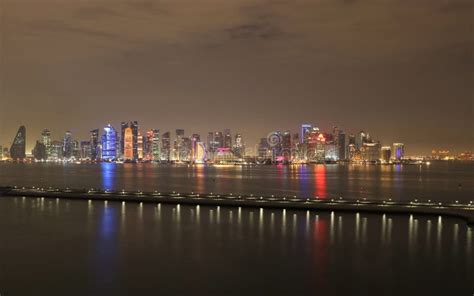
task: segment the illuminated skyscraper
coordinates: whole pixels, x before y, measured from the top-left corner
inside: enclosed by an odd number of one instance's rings
[[[116,159],[117,157],[117,142],[116,144],[117,138],[117,132],[110,124],[105,127],[104,128],[104,133],[102,136],[102,159],[106,161],[111,161]]]
[[[288,130],[287,130],[283,132],[281,136],[282,141],[281,142],[281,149],[282,147],[281,156],[283,157],[283,161],[285,161],[286,162],[291,160],[291,144],[292,146],[291,139],[291,132]]]
[[[144,158],[144,141],[143,136],[142,136],[140,131],[138,131],[137,142],[137,147],[138,159],[141,160]]]
[[[99,133],[99,129],[95,129],[90,131],[90,146],[91,154],[90,158],[92,161],[96,161],[100,160]]]
[[[193,134],[191,137],[191,158],[190,160],[195,162],[198,156],[197,157],[198,151],[198,143],[200,143],[200,135],[198,134]]]
[[[152,137],[151,141],[152,159],[155,161],[160,161],[161,159],[161,140],[160,133],[159,129],[153,129],[152,132]]]
[[[183,160],[182,157],[184,153],[183,151],[185,148],[183,141],[185,132],[184,133],[184,129],[176,129],[176,138],[174,144],[174,160],[179,160],[177,161]]]
[[[224,140],[223,133],[221,132],[214,132],[214,147],[215,149],[220,148],[224,146]]]
[[[337,137],[337,158],[338,160],[342,160],[346,159],[346,137],[345,133],[341,130],[339,130],[337,135],[335,135],[335,140]]]
[[[52,141],[51,144],[51,154],[49,155],[49,159],[52,160],[58,160],[62,159],[63,155],[62,156],[63,150],[63,141]]]
[[[207,158],[206,152],[206,148],[204,143],[202,142],[197,142],[196,144],[195,153],[195,157],[194,162],[197,163],[205,163]]]
[[[41,137],[42,135],[41,141],[45,146],[47,157],[48,159],[50,152],[51,154],[51,133],[48,129],[44,129],[42,132]]]
[[[14,160],[23,160],[26,156],[26,130],[25,126],[20,126],[20,127],[13,141],[13,143],[10,149],[10,157]]]
[[[127,161],[131,161],[135,160],[134,155],[134,151],[133,146],[134,142],[133,129],[130,127],[128,127],[124,129],[124,140],[123,138],[124,144],[124,154],[123,158]]]
[[[397,161],[399,161],[403,159],[404,157],[404,144],[402,143],[393,143],[393,150],[392,157]]]
[[[224,135],[224,140],[223,147],[227,148],[231,148],[232,146],[232,139],[230,129],[225,129],[224,132],[223,137]]]
[[[120,145],[121,153],[124,159],[131,160],[137,160],[138,158],[138,130],[139,126],[137,121],[132,121],[130,122],[122,122],[121,125],[121,132]],[[125,158],[125,133],[127,128],[130,128],[132,137],[131,140],[132,158]]]
[[[367,142],[367,135],[364,131],[360,131],[355,139],[355,145],[357,149],[359,149],[361,148],[363,144]]]
[[[381,147],[381,159],[382,163],[389,163],[391,159],[391,147],[389,146],[385,146]]]
[[[170,161],[171,145],[170,132],[164,132],[162,136],[161,156],[161,160],[166,162]]]
[[[46,146],[40,141],[36,141],[36,144],[32,152],[33,155],[36,160],[45,160],[47,159]]]
[[[235,136],[233,148],[233,152],[235,156],[239,158],[243,158],[245,155],[245,147],[243,143],[242,136],[241,134],[237,133]]]
[[[70,131],[66,131],[63,141],[63,158],[68,159],[72,158],[73,154],[73,143],[72,134]]]
[[[80,145],[81,149],[80,158],[84,160],[89,159],[90,161],[91,153],[91,148],[90,141],[81,141]]]
[[[311,124],[302,124],[301,129],[301,138],[300,136],[301,143],[307,143],[309,134],[313,128]]]
[[[362,160],[368,162],[378,162],[380,159],[381,151],[381,147],[380,143],[364,143],[360,150]]]

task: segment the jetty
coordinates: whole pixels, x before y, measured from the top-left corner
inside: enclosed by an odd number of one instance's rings
[[[86,189],[23,187],[13,186],[11,187],[0,187],[0,196],[42,198],[109,201],[114,202],[133,202],[175,204],[213,206],[264,208],[321,211],[336,211],[378,213],[436,215],[456,217],[464,219],[470,227],[474,227],[474,205],[472,201],[462,203],[458,201],[448,202],[421,201],[415,200],[409,201],[379,200],[331,198],[303,198],[294,196],[290,197],[263,196],[254,194],[244,195],[230,193],[226,194],[206,193],[195,193],[161,192],[157,190],[153,192],[100,190],[94,188]]]

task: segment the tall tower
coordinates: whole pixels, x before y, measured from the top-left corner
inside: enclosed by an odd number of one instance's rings
[[[161,159],[165,161],[170,161],[170,150],[171,148],[170,131],[163,133],[162,138],[162,148]]]
[[[13,141],[13,143],[10,149],[10,157],[14,160],[23,160],[26,156],[26,130],[25,126],[20,126],[20,127]]]
[[[99,147],[99,129],[95,129],[90,131],[90,145],[91,155],[90,157],[92,161],[98,161],[99,159],[100,154]]]
[[[73,155],[73,148],[72,134],[70,131],[66,131],[63,141],[63,157],[66,159],[68,159],[72,157]]]
[[[308,136],[311,132],[313,128],[311,124],[302,124],[301,129],[301,138],[300,136],[301,143],[307,143],[308,141]]]
[[[155,161],[160,161],[161,159],[161,143],[160,130],[158,129],[153,129],[152,132],[151,149],[152,155],[152,159]]]
[[[123,157],[125,161],[126,160],[131,161],[135,159],[134,157],[133,140],[134,139],[133,135],[133,131],[131,127],[127,127],[124,131],[124,135],[123,139],[124,145],[124,153]]]
[[[397,161],[401,161],[404,157],[404,144],[402,143],[393,143],[393,150],[392,157]]]
[[[230,129],[225,129],[224,132],[224,142],[223,147],[227,148],[231,148],[232,146],[232,139]]]
[[[44,144],[46,151],[46,153],[47,159],[51,153],[51,133],[48,129],[44,129],[42,132],[41,136],[41,140],[42,144]]]
[[[116,145],[117,137],[117,132],[110,124],[105,127],[104,128],[104,133],[102,137],[102,159],[107,161],[111,161],[117,158],[117,150],[116,152],[117,144]]]
[[[183,141],[185,132],[184,133],[184,129],[176,129],[176,135],[174,151],[175,151],[174,158],[176,160],[181,160],[181,157],[182,151],[184,147]]]

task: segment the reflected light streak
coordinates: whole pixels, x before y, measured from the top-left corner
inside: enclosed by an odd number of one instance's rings
[[[324,165],[316,165],[315,176],[315,186],[316,184],[315,192],[315,196],[317,196],[321,198],[325,198],[327,197],[326,178],[326,166]]]

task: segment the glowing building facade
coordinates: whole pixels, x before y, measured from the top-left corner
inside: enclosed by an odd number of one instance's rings
[[[109,124],[104,129],[104,133],[102,136],[102,160],[109,161],[115,160],[117,157],[117,133],[115,129]]]
[[[124,153],[123,158],[128,161],[135,160],[134,155],[134,142],[133,129],[129,127],[128,127],[124,129],[123,144],[124,142]]]
[[[401,161],[404,157],[404,144],[402,143],[394,143],[393,146],[393,151],[392,155],[393,159],[397,161]]]

